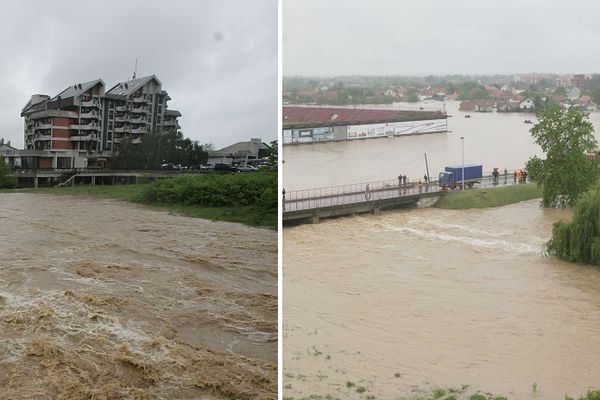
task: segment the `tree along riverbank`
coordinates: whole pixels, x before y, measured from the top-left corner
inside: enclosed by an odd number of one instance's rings
[[[441,197],[434,207],[445,209],[465,209],[478,208],[497,207],[516,203],[542,197],[542,188],[538,187],[534,182],[529,184],[521,184],[491,188],[466,190],[449,193]]]
[[[277,173],[259,172],[257,173],[223,175],[219,174],[210,174],[203,176],[186,176],[162,180],[150,183],[131,185],[77,186],[72,187],[25,189],[18,192],[25,192],[88,196],[133,202],[160,210],[165,210],[187,216],[219,221],[235,222],[253,226],[277,228]]]

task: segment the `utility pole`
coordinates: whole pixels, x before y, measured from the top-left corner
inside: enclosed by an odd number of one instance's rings
[[[465,185],[464,166],[464,136],[461,136],[460,139],[461,139],[462,149],[462,191],[466,190],[465,189]]]
[[[427,155],[428,154],[424,153],[426,167],[427,181],[428,182],[430,182],[430,176],[429,172],[428,163]]]

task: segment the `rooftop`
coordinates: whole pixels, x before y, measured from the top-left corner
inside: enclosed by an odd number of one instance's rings
[[[96,84],[100,83],[104,86],[104,82],[100,79],[95,80],[83,83],[76,84],[65,89],[52,99],[51,101],[57,100],[58,96],[59,98],[64,99],[72,97],[76,97],[80,95],[96,85]]]
[[[294,128],[324,126],[356,125],[374,123],[398,122],[419,120],[436,119],[446,118],[446,115],[440,111],[420,111],[386,110],[362,109],[333,107],[283,107],[283,128]]]
[[[151,75],[146,77],[138,78],[123,82],[117,84],[107,91],[107,95],[128,96],[132,94],[148,82],[154,79],[160,86],[162,84],[155,75]]]

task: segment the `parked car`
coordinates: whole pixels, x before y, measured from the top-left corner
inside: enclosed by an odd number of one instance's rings
[[[162,170],[174,170],[175,168],[175,166],[171,163],[164,163],[166,164],[162,164],[160,168]]]
[[[256,172],[258,169],[250,165],[245,165],[243,166],[238,166],[237,169],[240,172]]]
[[[237,170],[238,169],[234,166],[230,164],[226,164],[219,163],[215,164],[213,169],[216,171],[229,172],[236,172]]]

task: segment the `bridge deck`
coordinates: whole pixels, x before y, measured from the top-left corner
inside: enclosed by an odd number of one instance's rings
[[[322,218],[366,212],[376,212],[384,208],[389,208],[405,204],[416,203],[423,198],[443,195],[449,191],[442,189],[436,182],[425,184],[412,183],[405,185],[399,184],[398,180],[384,180],[350,185],[317,188],[290,192],[284,194],[283,205],[283,221],[288,221],[301,219]],[[506,176],[502,175],[495,180],[491,175],[484,177],[474,184],[473,188],[480,188],[511,185],[519,182],[511,174]]]

